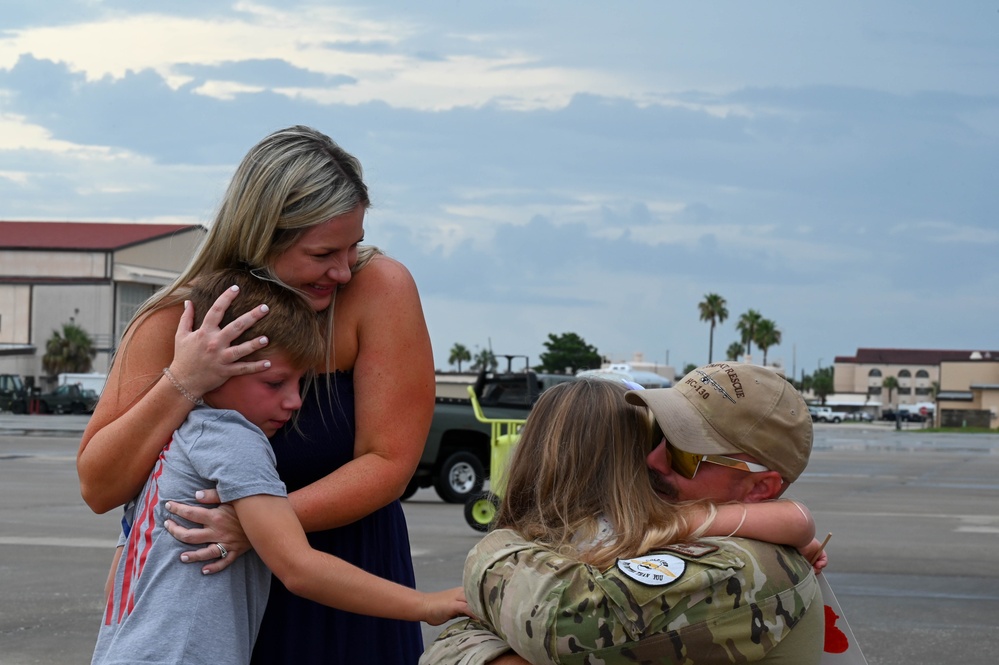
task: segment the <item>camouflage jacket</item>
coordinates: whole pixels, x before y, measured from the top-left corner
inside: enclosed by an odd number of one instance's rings
[[[707,539],[624,561],[602,571],[534,545],[508,529],[489,533],[470,553],[465,563],[464,586],[470,609],[481,621],[467,620],[448,627],[422,657],[421,664],[479,665],[512,649],[535,665],[546,663],[577,665],[654,663],[692,665],[762,662],[818,663],[823,647],[823,610],[819,587],[810,565],[793,549],[745,539]],[[785,639],[786,647],[774,649]],[[795,628],[795,639],[787,639]]]

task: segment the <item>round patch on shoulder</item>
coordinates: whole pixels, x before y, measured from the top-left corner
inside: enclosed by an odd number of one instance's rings
[[[664,586],[679,580],[685,571],[686,563],[683,559],[669,554],[657,553],[636,558],[618,561],[617,566],[625,575],[640,583],[651,586]]]

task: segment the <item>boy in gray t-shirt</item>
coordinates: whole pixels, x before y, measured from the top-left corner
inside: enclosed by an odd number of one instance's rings
[[[221,328],[258,303],[267,302],[271,312],[232,343],[267,336],[269,344],[245,360],[268,358],[271,366],[259,373],[233,377],[201,398],[190,394],[167,367],[164,376],[196,406],[165,447],[130,513],[131,523],[102,622],[92,663],[102,665],[144,663],[203,663],[215,665],[248,663],[267,600],[271,570],[294,592],[315,601],[357,613],[439,624],[467,611],[460,588],[426,594],[371,575],[335,557],[311,549],[275,468],[275,458],[267,438],[283,426],[301,405],[301,380],[308,370],[323,363],[327,350],[321,322],[306,300],[286,288],[243,271],[226,270],[202,278],[189,294],[199,325],[219,293],[235,284],[240,292],[219,324]],[[253,548],[216,575],[203,575],[198,567],[181,563],[180,555],[188,546],[174,539],[162,525],[167,518],[178,519],[165,511],[164,502],[192,496],[196,490],[215,486],[222,502],[231,503]],[[220,555],[228,555],[219,543]]]

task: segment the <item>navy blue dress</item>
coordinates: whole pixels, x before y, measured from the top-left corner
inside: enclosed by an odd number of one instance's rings
[[[251,662],[257,665],[292,663],[296,665],[377,663],[381,665],[415,665],[424,650],[420,623],[381,619],[336,610],[290,594],[281,582],[274,576],[266,610]],[[298,431],[289,424],[274,436],[271,442],[276,455],[279,474],[290,493],[321,478],[353,459],[354,421],[353,373],[337,372],[331,376],[332,394],[327,387],[326,376],[320,376],[316,388],[312,386],[298,417]],[[330,553],[381,577],[412,587],[415,582],[405,517],[399,500],[354,523],[340,528],[307,534],[314,549]]]

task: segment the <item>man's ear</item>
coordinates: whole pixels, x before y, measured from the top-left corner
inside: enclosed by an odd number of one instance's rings
[[[778,472],[774,471],[766,471],[753,474],[755,476],[753,485],[743,501],[749,503],[766,501],[778,498],[783,493],[787,486]]]

